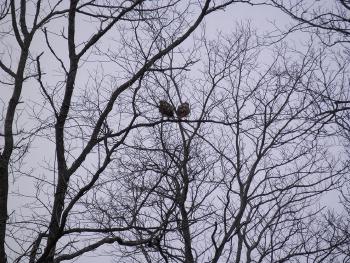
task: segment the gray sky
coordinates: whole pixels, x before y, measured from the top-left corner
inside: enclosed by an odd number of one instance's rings
[[[264,6],[257,6],[253,7],[249,5],[241,4],[237,4],[231,6],[224,11],[214,13],[205,19],[205,31],[208,38],[214,37],[220,32],[227,34],[234,30],[237,22],[245,22],[250,19],[253,28],[256,27],[258,33],[263,34],[269,32],[275,28],[271,25],[272,20],[282,27],[286,24],[291,23],[290,19],[279,11],[273,8]],[[53,144],[49,144],[46,140],[36,138],[30,150],[30,154],[26,159],[26,163],[29,167],[33,166],[44,165],[42,161],[45,160],[51,164],[54,159],[54,151]],[[17,191],[23,194],[31,194],[33,187],[30,178],[24,177],[18,177],[10,186],[10,191]],[[22,96],[24,101],[38,101],[39,96],[38,85],[33,81],[27,81]],[[18,212],[26,200],[15,195],[11,194],[9,200],[9,214],[13,211]],[[42,64],[50,76],[50,82],[55,83],[55,69],[51,62],[50,56],[44,56]],[[79,258],[74,262],[83,263],[97,262],[95,257],[90,256],[106,250],[106,246],[94,252],[88,253],[84,256]],[[37,38],[33,44],[32,50],[33,54],[37,54],[40,50],[47,49],[41,39]],[[5,102],[5,108],[7,103],[11,90],[3,86],[1,88],[1,99]],[[290,38],[298,45],[307,39],[304,34],[299,33],[294,35]],[[30,126],[30,120],[24,111],[21,121],[26,127]],[[63,57],[67,50],[66,43],[62,41],[62,48],[57,50]],[[111,259],[107,256],[97,260],[108,263]],[[39,168],[33,172],[38,175],[47,171]],[[79,78],[83,81],[83,79],[88,77],[80,73]],[[336,197],[332,195],[332,199],[327,199],[331,204]],[[84,36],[88,32],[78,32]],[[57,21],[57,29],[61,26]],[[190,44],[190,39],[185,44]],[[55,43],[56,47],[61,43]],[[23,214],[29,211],[23,210]],[[41,105],[37,105],[38,110]],[[109,41],[104,39],[101,41]],[[4,105],[0,105],[0,107],[4,107]]]

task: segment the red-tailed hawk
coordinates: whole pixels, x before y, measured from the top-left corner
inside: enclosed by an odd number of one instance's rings
[[[162,116],[170,117],[174,117],[174,107],[169,103],[164,100],[160,100],[158,108],[159,108],[159,112],[163,115]]]
[[[176,113],[178,117],[179,118],[183,118],[188,116],[190,112],[190,110],[189,103],[185,102],[178,106],[177,111],[176,109]]]

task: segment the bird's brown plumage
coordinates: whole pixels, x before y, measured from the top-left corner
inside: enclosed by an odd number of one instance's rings
[[[163,116],[170,117],[174,117],[174,108],[171,104],[164,100],[160,100],[159,105],[159,111]]]
[[[177,111],[176,109],[176,113],[178,117],[178,118],[182,118],[186,117],[190,114],[190,110],[189,103],[185,102],[178,106]]]

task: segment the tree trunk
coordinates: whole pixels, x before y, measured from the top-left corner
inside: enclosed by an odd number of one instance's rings
[[[7,217],[8,219],[7,211],[8,189],[8,163],[1,155],[0,158],[0,263],[5,263],[7,262],[6,258],[5,247],[6,225]]]

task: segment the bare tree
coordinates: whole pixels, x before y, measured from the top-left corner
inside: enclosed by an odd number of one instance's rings
[[[140,93],[140,104],[146,106],[152,98],[158,96],[159,89],[164,89],[165,99],[174,106],[189,100],[191,107],[191,116],[185,120],[169,121],[148,129],[140,128],[132,141],[126,141],[109,172],[110,177],[101,188],[108,194],[105,199],[99,200],[97,223],[116,221],[122,210],[134,211],[137,215],[136,226],[133,235],[140,238],[150,237],[148,242],[139,246],[115,252],[119,262],[234,262],[300,262],[304,260],[311,262],[320,262],[330,257],[332,251],[345,242],[344,238],[327,243],[318,233],[322,208],[318,206],[318,199],[337,186],[345,172],[344,167],[332,154],[329,145],[331,138],[323,137],[325,126],[323,121],[315,122],[313,118],[322,112],[317,103],[322,97],[309,92],[320,87],[321,81],[318,77],[321,70],[319,61],[324,54],[317,54],[311,49],[294,60],[288,59],[295,51],[276,45],[274,57],[268,64],[264,64],[263,46],[259,45],[253,32],[242,28],[228,37],[221,37],[216,41],[203,40],[201,57],[208,57],[201,68],[201,74],[169,71],[163,71],[163,76],[150,75],[148,82],[160,87],[149,90],[146,94]],[[130,204],[121,208],[122,200],[130,200]],[[151,119],[158,112],[150,111],[147,117]],[[119,186],[118,199],[113,195]],[[89,209],[97,207],[90,204]]]
[[[343,74],[342,78],[338,79],[321,94],[319,91],[313,91],[324,97],[319,103],[319,108],[323,109],[318,117],[322,118],[325,123],[331,123],[336,125],[336,131],[342,139],[343,145],[348,148],[349,144],[349,112],[350,108],[348,76],[348,72],[343,70],[348,64],[349,58],[349,30],[350,26],[348,18],[350,10],[349,1],[339,0],[330,2],[324,1],[279,1],[271,0],[272,5],[280,9],[296,21],[287,31],[282,33],[284,36],[296,31],[300,31],[309,32],[320,40],[320,42],[334,53],[333,69],[335,73],[334,75]],[[322,233],[328,233],[323,237],[329,243],[333,243],[337,240],[348,240],[349,234],[349,223],[350,219],[348,211],[349,201],[348,195],[349,183],[349,177],[346,175],[347,183],[339,187],[341,201],[343,205],[343,211],[328,211],[324,216],[324,222],[319,224],[329,227],[327,230],[321,230]],[[349,248],[350,243],[348,241],[341,243],[341,246],[334,250],[335,254],[344,256],[344,261],[348,260],[349,256]]]
[[[349,2],[345,0],[339,0],[331,2],[321,1],[293,1],[271,0],[272,5],[278,8],[298,22],[297,24],[290,28],[290,31],[294,31],[301,30],[311,32],[316,34],[324,45],[331,46],[338,44],[343,44],[347,45],[349,42],[350,31],[349,33],[349,22],[347,18],[350,8]]]
[[[345,114],[346,101],[336,97],[331,87],[347,73],[347,62],[335,73],[322,62],[327,52],[313,50],[311,45],[304,53],[290,49],[283,43],[266,47],[248,26],[237,27],[237,31],[226,37],[221,34],[215,42],[202,36],[193,40],[190,47],[185,43],[208,15],[237,1],[204,2],[171,0],[165,1],[51,1],[4,1],[0,9],[1,35],[4,47],[0,63],[3,84],[14,91],[7,103],[3,102],[4,142],[0,160],[0,262],[57,262],[73,260],[87,253],[103,248],[122,262],[265,262],[303,261],[321,262],[347,249],[346,235],[328,235],[332,229],[340,233],[343,228],[330,228],[321,220],[323,210],[318,200],[340,184],[346,171],[341,159],[335,158],[332,147],[336,132],[327,137],[334,114]],[[27,183],[31,192],[13,189],[12,193],[27,201],[26,205],[8,213],[9,180],[13,185]],[[32,144],[40,144],[43,150],[40,165],[28,163],[35,148]],[[37,95],[31,97],[23,91],[28,88]],[[329,108],[329,103],[336,106],[342,104],[342,108]],[[325,228],[323,236],[317,232]],[[345,126],[344,117],[340,121]]]
[[[2,137],[4,138],[4,142],[0,157],[0,176],[1,180],[0,187],[0,262],[6,262],[5,244],[6,224],[8,217],[7,210],[8,188],[9,168],[12,160],[20,159],[22,155],[26,152],[28,144],[20,130],[14,131],[14,123],[16,114],[16,110],[19,104],[24,81],[36,75],[27,67],[30,54],[29,49],[35,34],[46,24],[52,19],[65,13],[64,9],[59,9],[62,1],[58,1],[55,5],[52,5],[50,11],[43,13],[42,10],[41,1],[37,1],[37,5],[31,6],[33,13],[32,18],[28,22],[27,5],[26,1],[21,1],[19,9],[14,1],[6,1],[1,4],[1,14],[0,18],[3,26],[2,33],[2,37],[13,36],[16,43],[13,48],[19,49],[17,61],[6,63],[11,57],[11,48],[3,49],[0,66],[4,74],[6,75],[2,84],[12,88],[12,94],[7,106],[4,120]],[[19,139],[13,137],[17,133]],[[14,150],[16,152],[13,157]]]
[[[343,72],[344,65],[347,65],[349,60],[349,35],[350,37],[348,15],[350,11],[349,1],[343,0],[339,0],[331,2],[321,1],[288,1],[272,0],[268,3],[276,7],[292,18],[296,22],[288,26],[286,30],[281,30],[279,37],[284,37],[295,32],[301,31],[310,33],[318,38],[324,46],[329,48],[336,47],[332,50],[334,53],[334,69]],[[338,83],[339,89],[333,95],[334,90],[330,89],[323,94],[326,106],[324,114],[331,115],[337,119],[336,114],[342,114],[343,111],[347,112],[349,109],[349,95],[346,81],[343,83]]]
[[[159,60],[186,40],[201,23],[205,16],[228,5],[234,1],[222,1],[219,5],[208,0],[202,3],[179,1],[117,1],[113,4],[108,1],[58,1],[47,3],[40,1],[4,1],[1,6],[2,40],[5,43],[0,64],[3,78],[2,84],[12,88],[13,93],[4,109],[5,113],[3,137],[4,143],[0,160],[0,262],[6,262],[5,243],[6,228],[8,232],[8,238],[17,243],[18,251],[9,245],[13,261],[48,262],[67,260],[77,257],[102,245],[116,242],[122,245],[133,246],[149,242],[149,238],[133,240],[122,234],[118,236],[110,228],[99,229],[79,227],[81,222],[69,225],[79,210],[79,203],[86,193],[94,190],[101,175],[112,160],[113,156],[133,129],[143,126],[151,126],[163,121],[142,122],[143,109],[138,109],[134,100],[138,91],[142,89],[143,79],[151,72],[161,72],[168,69],[169,65],[157,64]],[[54,165],[48,164],[50,175],[38,176],[22,168],[12,172],[34,179],[36,192],[32,196],[42,207],[30,216],[11,214],[9,223],[7,213],[9,181],[11,170],[28,151],[31,140],[36,136],[41,136],[54,144],[55,152]],[[22,102],[32,108],[31,118],[36,119],[36,125],[31,131],[17,127],[16,117],[20,118],[18,104]],[[110,70],[106,76],[111,76],[109,84],[104,78],[99,87],[85,88],[98,72],[85,81],[86,76],[83,72],[96,69],[95,65],[99,65],[104,70]],[[24,86],[33,84],[33,79],[36,79],[43,99],[36,104],[31,104],[27,101],[21,101]],[[105,237],[92,240],[75,236],[78,240],[89,241],[86,245],[76,245],[77,241],[71,235],[92,232],[109,233]],[[128,231],[132,224],[114,231]],[[33,41],[37,41],[41,44],[35,48],[31,46]],[[109,38],[114,47],[101,40]],[[108,65],[101,66],[106,57],[109,61]],[[43,202],[45,194],[50,197],[48,202]],[[97,162],[88,163],[88,160],[97,158]],[[41,110],[37,109],[36,105],[42,105]]]

